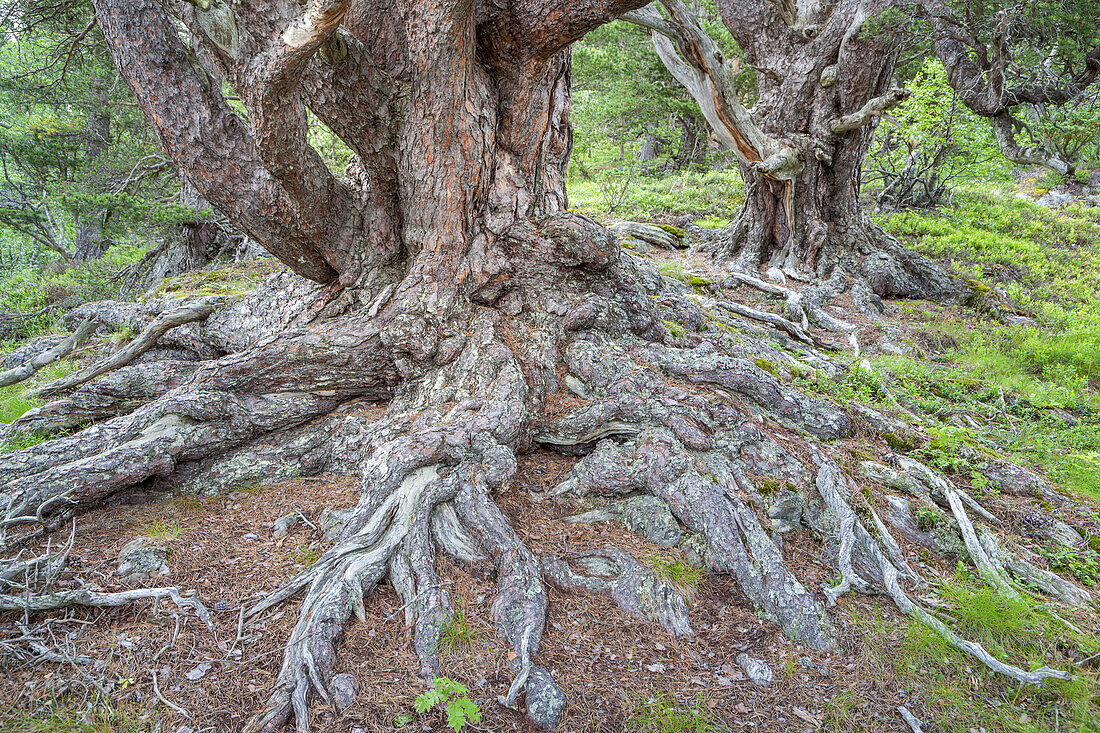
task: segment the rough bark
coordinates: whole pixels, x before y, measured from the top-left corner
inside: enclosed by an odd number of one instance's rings
[[[387,4],[312,1],[306,8],[212,2],[208,9],[151,0],[96,1],[97,18],[119,67],[171,153],[203,196],[306,279],[287,274],[160,338],[160,345],[187,348],[190,362],[162,347],[158,371],[133,362],[28,415],[25,423],[57,421],[72,407],[94,416],[95,425],[0,457],[1,526],[11,543],[25,530],[91,506],[133,485],[218,488],[332,470],[361,476],[360,495],[334,547],[246,613],[250,619],[301,593],[301,607],[267,704],[246,730],[308,729],[310,699],[333,702],[330,684],[342,629],[352,613],[366,614],[363,597],[386,577],[402,597],[424,679],[436,674],[439,633],[452,608],[434,566],[435,553],[494,566],[497,588],[490,614],[516,677],[499,703],[519,707],[536,726],[556,726],[567,701],[537,653],[548,610],[546,584],[608,595],[631,615],[680,635],[691,632],[682,593],[624,554],[598,547],[572,558],[539,557],[514,531],[492,496],[513,481],[517,455],[538,445],[584,456],[554,493],[581,496],[647,495],[648,506],[688,528],[679,546],[700,564],[735,577],[752,606],[794,638],[821,649],[835,642],[821,593],[796,577],[761,512],[766,505],[752,477],[774,476],[812,497],[829,491],[824,443],[849,436],[853,424],[839,408],[791,388],[758,361],[833,369],[820,353],[760,327],[700,332],[711,313],[671,289],[653,269],[625,254],[610,231],[567,210],[562,175],[569,151],[567,43],[637,3]],[[306,103],[359,154],[344,180],[318,167],[300,133]],[[246,129],[181,44],[168,10],[190,28],[244,99],[253,128]],[[74,311],[156,333],[177,303],[90,304]],[[871,590],[881,578],[906,613],[923,614],[899,589],[897,568],[881,552],[879,575],[858,580],[849,542],[837,554],[853,587]],[[814,499],[812,525],[826,539],[841,525],[866,545],[862,524]],[[688,349],[661,324],[667,320],[694,323]],[[999,670],[1038,684],[1048,671],[1031,674],[1001,663]],[[384,417],[362,405],[386,400]]]

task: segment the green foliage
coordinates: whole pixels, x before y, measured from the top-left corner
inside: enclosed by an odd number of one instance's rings
[[[481,718],[481,712],[475,703],[468,697],[468,689],[462,684],[444,677],[439,677],[434,680],[431,688],[415,699],[414,706],[418,713],[424,713],[441,706],[446,716],[447,725],[457,733],[469,723],[478,723]]]
[[[159,519],[154,519],[147,523],[143,527],[143,533],[147,536],[156,539],[171,541],[176,539],[179,535],[182,529],[180,522],[175,520],[167,522]]]
[[[967,109],[958,98],[948,82],[946,71],[938,61],[928,58],[918,73],[906,84],[913,94],[890,112],[893,120],[876,128],[875,147],[866,164],[869,173],[864,180],[881,187],[880,201],[893,206],[934,205],[942,200],[952,179],[963,177],[972,182],[976,180],[1004,180],[1009,165],[1000,153],[988,122]]]
[[[451,615],[445,622],[440,630],[439,647],[440,652],[453,654],[467,652],[471,650],[476,642],[482,638],[481,632],[469,622],[461,596],[456,594],[452,603]]]
[[[934,508],[922,505],[917,507],[916,512],[916,518],[918,529],[925,532],[929,532],[942,523],[943,519],[942,515]]]
[[[629,729],[641,733],[717,733],[726,730],[714,722],[708,706],[703,700],[697,700],[693,706],[685,706],[661,692],[655,692],[636,703],[635,709],[627,722]]]
[[[321,555],[316,550],[312,549],[305,545],[298,545],[290,557],[292,564],[301,568],[305,568],[310,566],[317,562]]]
[[[21,712],[10,715],[0,714],[0,733],[145,733],[153,729],[139,715],[126,709],[108,710],[90,709],[82,711],[52,701],[46,708],[32,713]]]
[[[1100,163],[1100,84],[1095,84],[1073,103],[1062,106],[1048,105],[1034,105],[1035,117],[1034,132],[1067,162],[1094,166]]]
[[[1090,548],[1075,548],[1059,543],[1051,543],[1039,549],[1040,554],[1046,559],[1051,570],[1070,574],[1087,586],[1093,586],[1100,582],[1100,554]]]
[[[70,360],[60,360],[44,367],[28,380],[0,388],[0,423],[9,424],[31,409],[42,405],[42,401],[26,396],[27,390],[43,385],[75,371],[80,365]],[[27,445],[32,445],[53,436],[45,436]],[[32,440],[28,437],[24,440]]]

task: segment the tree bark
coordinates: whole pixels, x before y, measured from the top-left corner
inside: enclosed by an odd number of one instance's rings
[[[853,427],[841,409],[787,385],[760,363],[836,367],[784,334],[732,339],[702,328],[725,317],[671,290],[653,267],[624,254],[611,232],[566,208],[564,173],[570,149],[568,44],[591,28],[637,6],[634,1],[391,4],[380,1],[211,4],[205,11],[181,0],[95,0],[96,18],[119,67],[173,157],[208,201],[293,269],[185,324],[200,304],[166,297],[136,304],[92,303],[73,313],[144,328],[141,339],[107,365],[120,368],[15,421],[10,429],[70,425],[74,412],[99,421],[81,431],[0,456],[0,538],[90,506],[130,486],[217,490],[325,471],[361,476],[360,497],[336,543],[315,562],[247,612],[251,619],[300,592],[302,605],[266,706],[247,725],[249,733],[278,730],[291,719],[306,732],[311,698],[333,703],[331,684],[341,632],[352,613],[366,614],[363,597],[386,577],[401,596],[425,682],[437,675],[439,634],[453,609],[433,559],[439,551],[460,563],[491,563],[498,587],[490,612],[516,677],[499,703],[514,708],[523,692],[528,720],[543,728],[558,725],[565,694],[537,658],[548,609],[546,583],[609,595],[630,616],[661,624],[673,634],[691,634],[683,593],[651,569],[606,548],[565,559],[535,552],[519,537],[493,497],[516,476],[516,456],[537,446],[585,456],[552,493],[575,497],[642,495],[691,531],[683,549],[712,571],[732,574],[757,612],[803,644],[826,649],[836,641],[820,595],[786,567],[781,544],[760,522],[761,497],[748,476],[778,476],[811,493]],[[851,588],[871,589],[851,565],[852,541],[868,536],[845,503],[846,485],[829,496],[836,509],[815,519]],[[304,132],[306,105],[357,153],[344,178],[323,169]],[[216,58],[248,110],[247,128],[194,59]],[[159,339],[161,369],[124,361]],[[183,47],[170,12],[204,42],[201,55]],[[664,323],[694,323],[691,335],[674,336]],[[914,605],[895,581],[889,590],[899,604]],[[889,559],[881,559],[881,576],[894,579]],[[385,400],[383,417],[364,405]],[[1026,680],[1061,674],[1042,668]]]

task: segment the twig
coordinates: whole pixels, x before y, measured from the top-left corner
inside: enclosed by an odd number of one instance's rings
[[[152,677],[153,689],[155,696],[168,707],[173,710],[190,719],[192,717],[188,711],[183,708],[168,701],[160,692],[158,683],[156,670],[150,669],[150,673]]]

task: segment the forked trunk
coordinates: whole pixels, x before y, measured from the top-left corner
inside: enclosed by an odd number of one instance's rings
[[[779,368],[837,370],[821,353],[724,317],[735,305],[701,306],[675,290],[647,263],[626,255],[606,228],[567,210],[562,176],[570,149],[568,43],[632,4],[310,2],[306,8],[212,1],[207,10],[172,0],[95,0],[97,20],[118,65],[173,157],[207,200],[305,279],[284,272],[246,297],[93,304],[69,314],[142,329],[132,343],[93,367],[36,390],[42,397],[79,389],[26,414],[1,433],[80,431],[0,456],[0,546],[9,530],[51,520],[134,485],[213,490],[325,471],[360,476],[360,498],[336,543],[314,563],[241,615],[242,622],[301,592],[301,608],[265,709],[248,724],[249,733],[279,730],[291,718],[306,732],[314,695],[335,707],[333,678],[339,641],[350,614],[366,615],[363,597],[386,578],[400,595],[425,682],[438,672],[437,647],[452,605],[433,558],[440,551],[464,566],[490,563],[498,586],[490,611],[516,677],[499,702],[515,708],[523,691],[527,717],[537,726],[554,727],[565,705],[563,690],[536,657],[548,610],[547,586],[605,594],[633,617],[679,635],[692,633],[682,592],[622,550],[591,548],[566,558],[531,551],[493,499],[514,479],[517,455],[537,445],[584,456],[551,493],[561,497],[643,500],[649,525],[662,521],[695,561],[734,577],[755,610],[802,644],[821,649],[834,645],[834,632],[823,605],[847,590],[882,588],[912,617],[939,624],[910,601],[897,579],[915,577],[898,552],[887,558],[847,502],[857,494],[837,465],[852,425],[845,412],[778,379]],[[752,476],[775,476],[806,498],[806,513],[844,582],[818,593],[794,576],[760,512],[766,506]],[[814,199],[808,189],[825,181],[850,195],[855,174],[835,150],[831,169],[807,167],[803,205],[823,227],[846,205],[835,191]],[[333,175],[307,143],[305,104],[356,153],[345,180]],[[220,84],[197,68],[167,7],[220,63],[248,109],[249,130],[223,98]],[[1044,668],[1030,673],[1003,664],[944,630],[947,641],[1024,682],[1065,674]],[[762,237],[780,243],[776,203],[761,192]],[[970,526],[955,490],[944,482],[949,496],[961,526]],[[663,324],[675,321],[695,329],[676,337]],[[365,402],[386,400],[382,417]]]

